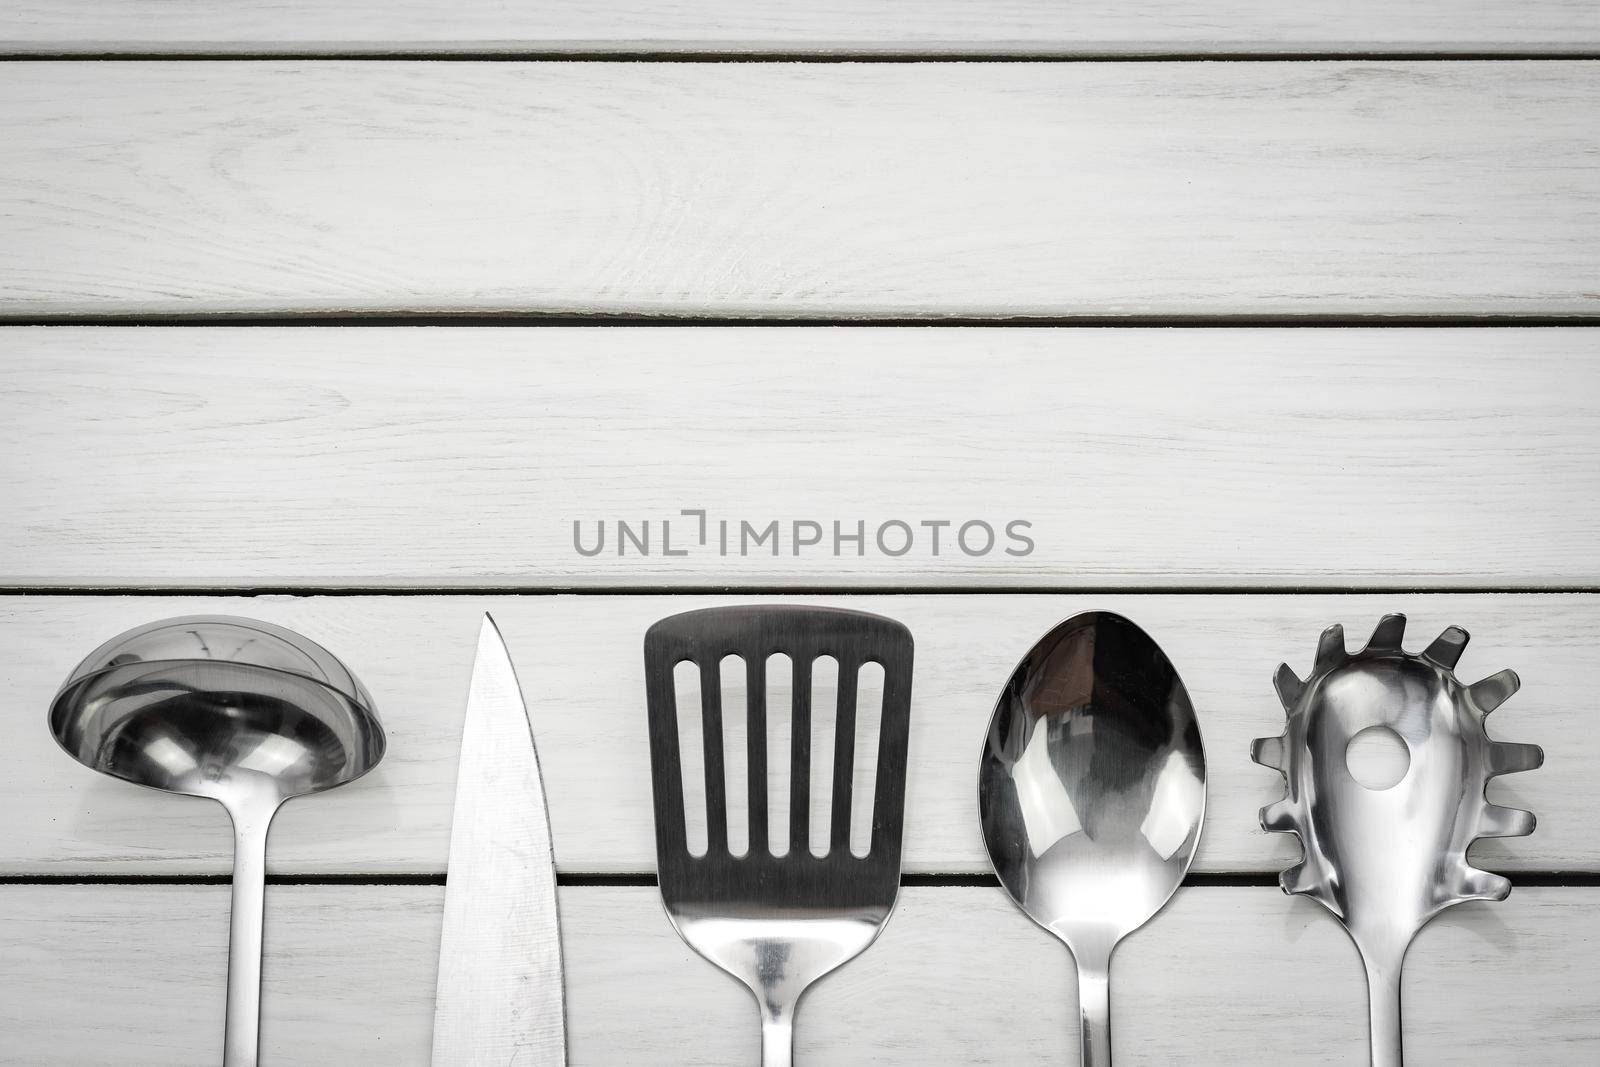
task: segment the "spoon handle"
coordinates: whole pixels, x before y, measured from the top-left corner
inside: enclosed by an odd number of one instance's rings
[[[276,809],[276,803],[251,803],[229,808],[235,832],[223,1067],[257,1067],[259,1055],[259,1026],[267,832]]]
[[[1078,959],[1078,985],[1081,1019],[1080,1031],[1082,1067],[1112,1067],[1111,1047],[1109,991],[1109,958],[1100,960]]]

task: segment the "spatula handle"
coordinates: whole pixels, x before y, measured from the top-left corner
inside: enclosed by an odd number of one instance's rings
[[[764,1012],[762,1023],[762,1067],[793,1067],[793,1013],[782,1015],[771,1015]]]

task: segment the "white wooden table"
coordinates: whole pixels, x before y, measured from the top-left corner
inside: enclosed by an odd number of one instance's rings
[[[975,758],[996,692],[1019,655],[1056,620],[1094,606],[1128,613],[1168,650],[1197,703],[1211,767],[1208,824],[1189,884],[1117,957],[1112,1021],[1120,1063],[1364,1063],[1365,994],[1357,955],[1333,919],[1274,884],[1296,846],[1255,823],[1282,780],[1248,760],[1248,740],[1282,727],[1270,675],[1281,660],[1305,671],[1322,627],[1342,621],[1356,642],[1384,612],[1408,613],[1414,649],[1450,623],[1473,631],[1464,677],[1515,667],[1525,687],[1489,721],[1493,737],[1543,744],[1547,766],[1491,785],[1490,798],[1538,812],[1535,836],[1475,845],[1474,861],[1514,879],[1507,902],[1454,908],[1423,932],[1405,971],[1406,1049],[1415,1064],[1590,1064],[1600,1059],[1594,938],[1600,934],[1600,596],[1600,7],[1571,0],[1284,5],[1255,0],[1111,3],[580,3],[20,0],[1,12],[0,155],[0,1035],[4,1065],[213,1065],[220,1056],[230,835],[219,809],[93,776],[54,748],[43,714],[78,658],[121,629],[164,616],[215,611],[281,621],[334,649],[376,693],[392,745],[385,763],[355,786],[286,807],[271,839],[263,1039],[267,1065],[426,1064],[457,742],[478,615],[494,612],[524,679],[549,791],[561,886],[573,1065],[754,1063],[757,1019],[747,994],[676,939],[654,890],[640,639],[650,621],[697,605],[775,600],[856,605],[902,619],[917,638],[904,892],[883,940],[808,997],[797,1039],[804,1064],[1070,1063],[1076,1004],[1067,954],[1017,913],[990,877],[975,819]],[[955,539],[966,522],[1000,531],[992,550]],[[653,548],[618,548],[619,520]]]

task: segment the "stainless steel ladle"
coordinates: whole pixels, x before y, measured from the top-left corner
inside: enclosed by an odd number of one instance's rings
[[[49,720],[54,738],[72,757],[93,770],[143,786],[216,800],[228,810],[235,832],[224,1067],[253,1067],[258,1062],[260,986],[266,840],[271,821],[284,800],[346,784],[371,769],[383,756],[386,741],[369,694],[342,663],[320,646],[280,626],[241,618],[197,616],[160,621],[130,630],[99,647],[73,671],[51,705]]]
[[[1088,1067],[1110,1067],[1109,968],[1115,946],[1160,910],[1182,882],[1199,841],[1206,793],[1205,757],[1195,713],[1181,679],[1156,643],[1130,620],[1109,612],[1088,612],[1064,621],[1039,641],[1016,668],[995,706],[980,767],[979,810],[986,847],[1002,885],[1024,912],[1066,944],[1076,960],[1081,1011],[1081,1062]]]

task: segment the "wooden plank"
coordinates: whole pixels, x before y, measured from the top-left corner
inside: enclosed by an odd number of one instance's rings
[[[1469,682],[1509,666],[1521,673],[1525,688],[1489,720],[1493,738],[1543,744],[1550,757],[1545,768],[1492,782],[1490,798],[1538,813],[1534,837],[1480,842],[1473,854],[1485,867],[1511,871],[1600,871],[1600,841],[1592,814],[1600,808],[1600,733],[1592,729],[1592,696],[1600,679],[1600,599],[1593,595],[1388,595],[1365,596],[1206,596],[568,597],[10,597],[0,600],[5,712],[0,718],[0,747],[10,754],[10,772],[0,779],[0,874],[188,875],[226,872],[231,844],[224,815],[208,802],[145,791],[83,769],[57,750],[44,724],[50,697],[78,658],[121,630],[153,619],[195,613],[243,614],[286,624],[335,650],[376,694],[392,743],[384,764],[351,787],[290,803],[275,822],[268,863],[277,874],[441,873],[445,865],[460,729],[480,612],[492,611],[508,642],[527,696],[548,790],[557,862],[565,872],[650,872],[655,868],[643,686],[642,633],[656,618],[708,604],[773,600],[852,606],[902,619],[917,639],[905,862],[912,872],[988,872],[976,815],[975,768],[993,702],[1018,659],[1054,622],[1091,607],[1119,610],[1145,627],[1173,658],[1199,711],[1210,771],[1207,821],[1196,870],[1277,872],[1298,855],[1293,839],[1260,831],[1257,810],[1282,795],[1282,778],[1248,759],[1249,740],[1281,731],[1284,719],[1270,680],[1280,660],[1305,673],[1322,629],[1341,621],[1357,645],[1383,612],[1410,614],[1409,647],[1421,647],[1448,624],[1462,625],[1477,636],[1460,667]]]
[[[1600,576],[1600,330],[544,329],[33,329],[0,330],[0,500],[0,582],[15,586],[647,588],[651,587],[1589,587]],[[649,522],[650,555],[619,535],[620,520],[637,539]]]
[[[693,3],[629,0],[598,7],[573,0],[508,5],[491,0],[463,0],[450,4],[364,0],[240,0],[202,5],[143,0],[14,0],[0,11],[0,50],[25,53],[444,52],[580,53],[643,52],[882,54],[1082,55],[1167,53],[1216,54],[1328,52],[1531,53],[1593,49],[1600,40],[1600,20],[1593,5],[1576,0],[1387,2],[1368,0],[1286,5],[1265,0],[1149,0],[1120,4],[1066,4],[1027,0],[977,8],[954,0],[889,0],[866,5],[837,0],[697,0]]]
[[[1596,315],[1592,279],[1600,269],[1600,159],[1590,150],[1600,85],[1588,63],[800,64],[288,62],[12,63],[1,68],[0,315],[337,312],[615,313],[737,316]]]
[[[219,886],[9,886],[0,893],[0,1024],[7,1036],[4,1062],[49,1067],[106,1062],[110,1049],[122,1067],[214,1065],[221,1040],[227,889]],[[1119,1059],[1129,1063],[1354,1064],[1366,1062],[1364,985],[1357,956],[1335,921],[1317,906],[1266,888],[1183,890],[1157,920],[1123,945],[1113,971],[1112,1023]],[[1076,1043],[1075,996],[1068,953],[1013,908],[997,888],[908,888],[878,944],[810,992],[799,1015],[797,1060],[802,1063],[951,1065],[1067,1062]],[[1592,1022],[1593,940],[1600,932],[1595,890],[1521,887],[1503,904],[1453,908],[1424,931],[1408,958],[1404,986],[1407,1053],[1415,1062],[1472,1065],[1593,1063],[1600,1047]],[[263,1023],[264,1061],[283,1067],[341,1062],[427,1065],[442,888],[410,886],[270,887]],[[663,1062],[697,1066],[757,1061],[757,1021],[749,993],[684,947],[666,922],[654,888],[564,888],[561,901],[573,1067]]]

